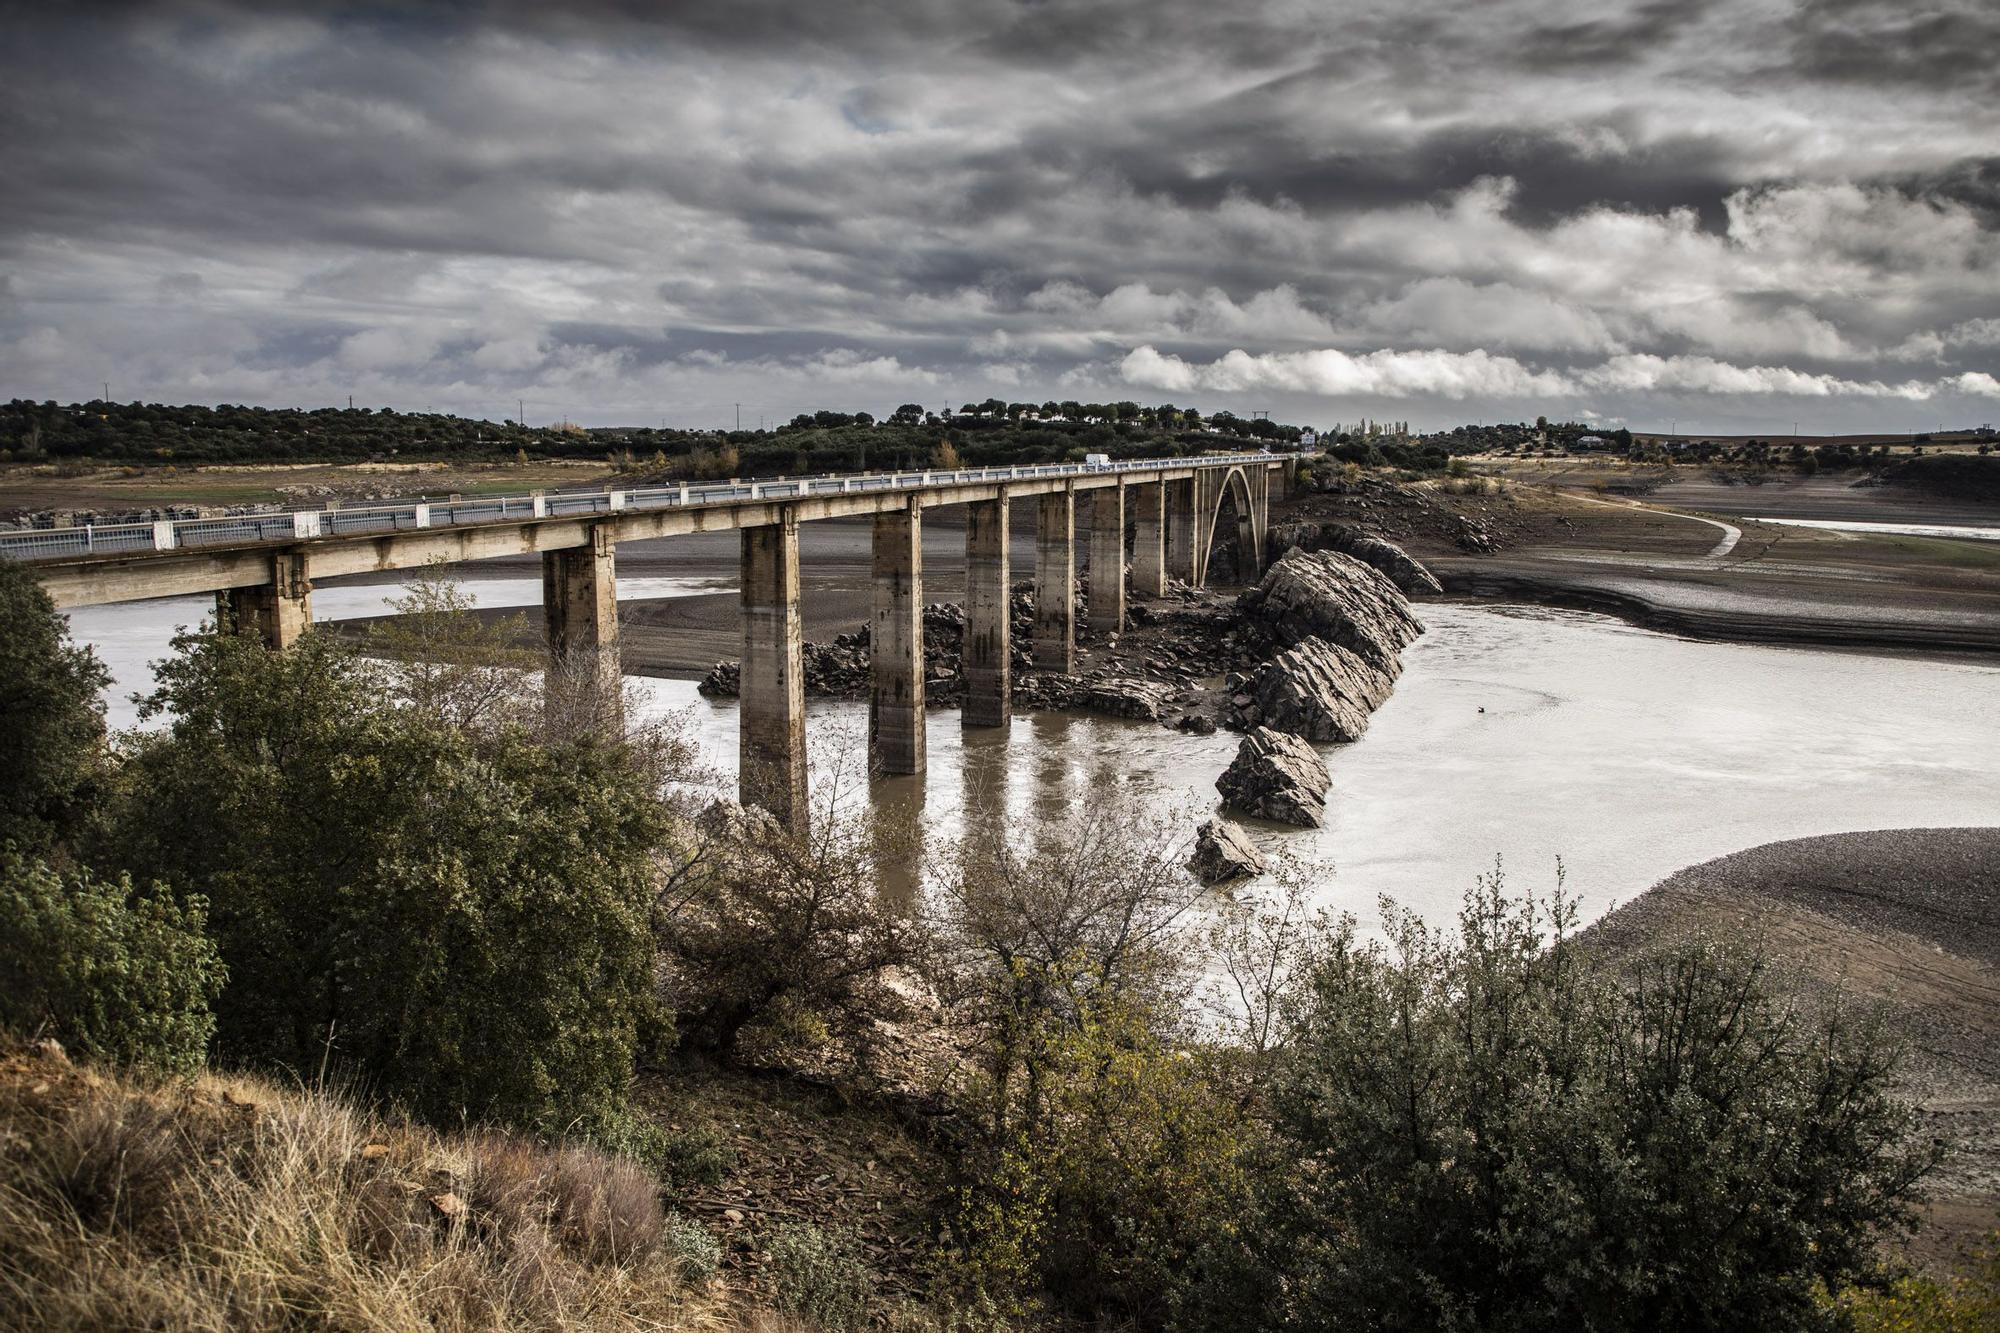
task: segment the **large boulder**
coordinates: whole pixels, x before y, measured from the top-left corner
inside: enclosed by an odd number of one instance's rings
[[[1235,698],[1249,697],[1250,702],[1237,708],[1235,721],[1246,727],[1259,725],[1317,742],[1354,742],[1366,731],[1372,711],[1386,702],[1393,688],[1393,675],[1338,644],[1310,637],[1259,667],[1239,688]]]
[[[1171,691],[1170,686],[1140,678],[1113,675],[1089,680],[1085,683],[1080,706],[1090,711],[1119,717],[1157,722]]]
[[[1231,820],[1220,818],[1206,821],[1198,828],[1194,847],[1187,867],[1203,885],[1213,887],[1264,873],[1266,864],[1243,828]]]
[[[1387,576],[1354,556],[1329,551],[1311,552],[1290,549],[1241,600],[1241,610],[1263,622],[1280,641],[1291,647],[1315,637],[1338,644],[1393,677],[1400,672],[1399,652],[1423,632],[1423,626],[1410,611],[1408,600]]]
[[[1331,775],[1307,741],[1262,726],[1246,734],[1235,757],[1216,783],[1227,807],[1244,814],[1303,827],[1320,826]]]

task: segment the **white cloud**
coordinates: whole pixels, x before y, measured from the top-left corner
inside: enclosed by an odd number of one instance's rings
[[[1560,395],[1570,387],[1559,373],[1533,371],[1512,358],[1479,351],[1377,351],[1354,357],[1335,348],[1251,355],[1239,348],[1206,365],[1193,364],[1147,345],[1133,350],[1120,365],[1121,373],[1132,384],[1178,392],[1201,389],[1223,393],[1259,389],[1308,393],[1326,397],[1388,397],[1435,396],[1456,399],[1484,396],[1513,398]]]
[[[1119,365],[1127,383],[1170,392],[1272,390],[1304,393],[1331,398],[1569,398],[1602,393],[1926,400],[1948,391],[1980,395],[1995,391],[1993,376],[1974,372],[1938,381],[1855,380],[1778,366],[1738,365],[1703,356],[1616,355],[1596,365],[1569,369],[1537,369],[1509,356],[1439,350],[1399,351],[1385,349],[1354,356],[1335,349],[1253,355],[1238,348],[1207,364],[1195,363],[1147,345],[1132,350]]]

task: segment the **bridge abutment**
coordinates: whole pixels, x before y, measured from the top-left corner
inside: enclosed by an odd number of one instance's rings
[[[740,801],[766,809],[790,830],[803,834],[808,822],[804,683],[800,610],[797,515],[790,506],[784,506],[779,522],[741,529],[740,604],[743,638],[739,699]]]
[[[1035,665],[1040,671],[1070,674],[1076,669],[1074,618],[1075,560],[1074,547],[1074,491],[1066,489],[1041,496],[1037,509],[1034,648]]]
[[[871,683],[869,718],[870,767],[878,774],[920,774],[926,763],[921,524],[921,511],[915,496],[904,511],[877,515],[874,520],[872,557],[873,609],[870,629]]]
[[[1089,548],[1091,580],[1088,608],[1089,625],[1099,633],[1116,634],[1124,630],[1126,599],[1125,574],[1125,487],[1120,484],[1093,492]]]
[[[961,670],[966,688],[961,721],[967,727],[1008,727],[1011,721],[1011,589],[1009,538],[1010,516],[1009,497],[1004,489],[996,500],[970,502],[966,517],[966,623],[961,654]]]

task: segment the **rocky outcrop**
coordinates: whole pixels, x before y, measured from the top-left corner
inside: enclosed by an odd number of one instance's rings
[[[1172,691],[1165,684],[1127,676],[1109,676],[1085,681],[1080,705],[1087,710],[1112,716],[1157,722]]]
[[[1194,848],[1187,864],[1188,870],[1205,886],[1217,886],[1264,873],[1266,864],[1243,828],[1231,820],[1219,818],[1206,821],[1198,827]]]
[[[1345,549],[1345,553],[1355,556],[1387,575],[1405,593],[1411,595],[1442,594],[1442,585],[1428,569],[1399,546],[1383,539],[1366,535],[1356,537]]]
[[[1400,590],[1409,595],[1442,594],[1442,586],[1426,567],[1396,544],[1342,523],[1295,522],[1273,528],[1270,540],[1271,551],[1279,552],[1295,548],[1308,552],[1333,551],[1353,556],[1388,576]]]
[[[1256,618],[1283,644],[1293,647],[1312,637],[1340,645],[1393,678],[1400,672],[1399,652],[1423,632],[1422,625],[1409,610],[1407,599],[1387,576],[1355,557],[1332,551],[1306,552],[1294,547],[1272,566],[1258,585],[1245,593],[1238,604],[1246,615]]]
[[[1387,700],[1393,687],[1393,676],[1343,646],[1313,637],[1281,653],[1238,684],[1230,699],[1233,723],[1246,729],[1260,725],[1317,742],[1353,742],[1366,731],[1372,712]]]
[[[1226,807],[1240,813],[1303,827],[1319,827],[1331,776],[1309,742],[1266,727],[1258,727],[1245,736],[1234,759],[1216,783]]]

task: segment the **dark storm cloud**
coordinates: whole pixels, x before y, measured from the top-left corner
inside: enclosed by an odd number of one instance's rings
[[[1629,14],[1536,27],[1523,34],[1519,49],[1520,60],[1530,68],[1554,69],[1569,66],[1605,67],[1626,65],[1652,54],[1664,43],[1697,24],[1712,5],[1701,0],[1655,0],[1638,6]]]
[[[1909,375],[1976,397],[1997,267],[1994,110],[1969,92],[1991,71],[1995,19],[1977,6],[1613,4],[1574,7],[1367,0],[1332,9],[1183,0],[870,0],[802,5],[771,0],[234,7],[211,3],[3,9],[8,80],[0,81],[0,391],[62,396],[52,378],[116,364],[119,379],[189,396],[290,401],[354,392],[473,408],[515,395],[564,404],[586,420],[703,412],[755,394],[784,409],[934,396],[1126,396],[1137,385],[1315,401],[1422,392],[1498,410],[1520,394],[1574,393],[1599,412],[1638,413],[1665,394],[1806,394],[1854,404],[1910,392]]]
[[[1912,5],[1894,0],[1805,0],[1797,14],[1789,57],[1790,71],[1799,77],[1891,87],[1908,86],[1931,88],[1944,85],[1989,92],[2000,86],[2000,12],[1983,0]]]

